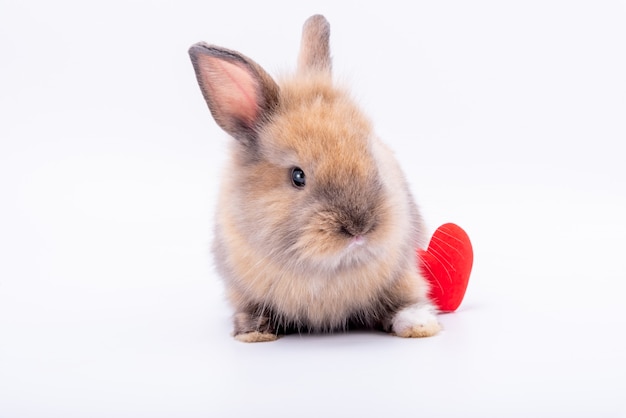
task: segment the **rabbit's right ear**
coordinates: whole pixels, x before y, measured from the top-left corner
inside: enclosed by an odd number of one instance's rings
[[[256,141],[257,129],[271,114],[276,108],[279,98],[279,87],[274,81],[258,64],[246,57],[236,52],[202,43],[197,43],[190,48],[189,52],[201,91],[215,120],[220,127],[236,139],[248,145],[252,145]]]

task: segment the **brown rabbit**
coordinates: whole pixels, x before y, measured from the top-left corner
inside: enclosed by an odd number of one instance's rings
[[[354,327],[379,328],[402,337],[423,337],[435,335],[440,329],[435,310],[428,298],[428,284],[418,271],[416,249],[425,245],[425,229],[402,172],[390,150],[377,138],[370,123],[345,91],[332,84],[329,42],[330,26],[322,15],[314,15],[305,22],[296,75],[276,83],[258,64],[239,53],[203,43],[194,44],[189,51],[201,91],[217,124],[233,137],[229,162],[223,179],[217,213],[214,247],[215,262],[226,286],[228,297],[234,308],[234,337],[243,342],[272,341],[281,333],[345,330]]]

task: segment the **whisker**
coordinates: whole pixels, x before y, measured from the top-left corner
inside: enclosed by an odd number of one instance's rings
[[[440,282],[434,273],[434,271],[426,264],[421,256],[417,256],[420,258],[421,264],[423,266],[429,271],[430,275],[435,281],[440,290],[445,294],[444,289]]]

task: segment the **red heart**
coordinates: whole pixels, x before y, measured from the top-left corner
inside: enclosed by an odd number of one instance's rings
[[[454,312],[461,303],[466,291],[473,262],[473,248],[468,236],[463,229],[453,223],[448,223],[439,227],[435,232],[432,237],[427,250],[417,249],[420,262],[420,269],[431,285],[430,296],[433,302],[441,312]]]

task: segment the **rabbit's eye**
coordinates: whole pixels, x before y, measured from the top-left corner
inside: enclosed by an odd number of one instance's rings
[[[304,187],[306,182],[305,178],[305,174],[303,170],[298,167],[294,167],[291,171],[291,175],[292,183],[295,187],[299,188],[303,188]]]

